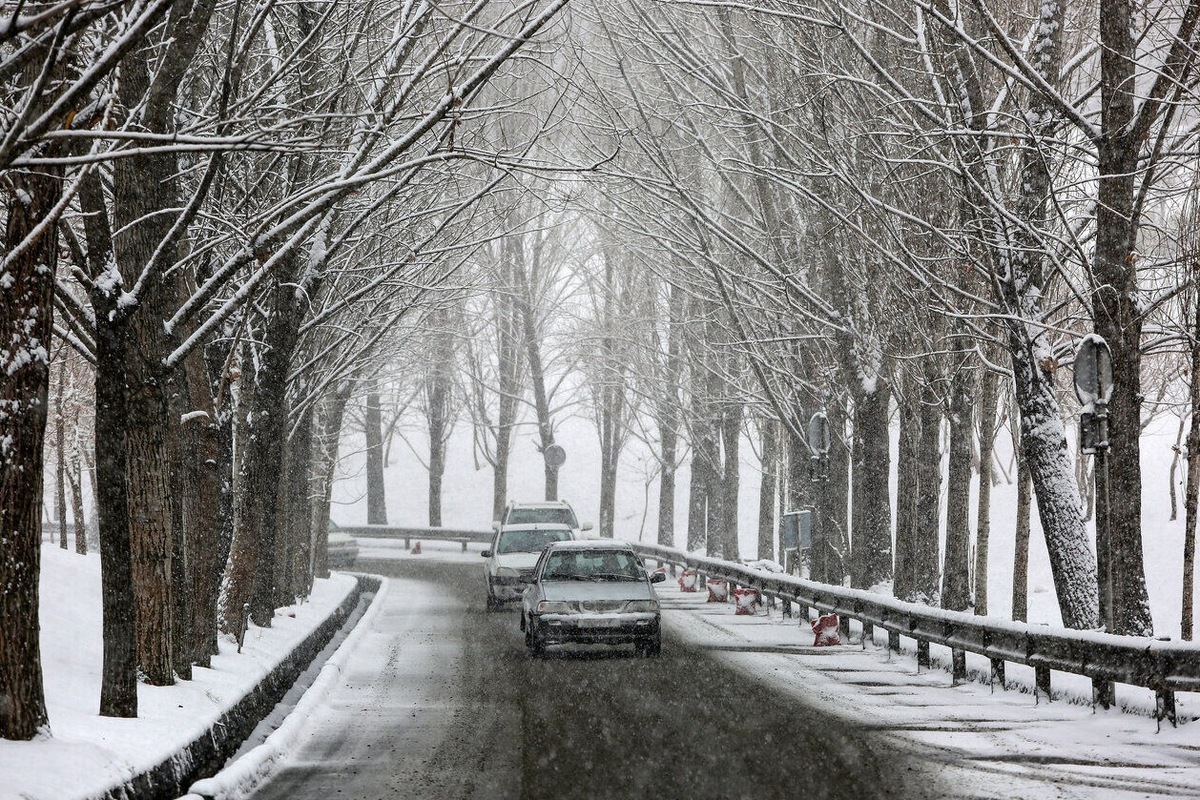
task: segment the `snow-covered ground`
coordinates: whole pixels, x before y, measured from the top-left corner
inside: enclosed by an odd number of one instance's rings
[[[913,656],[891,656],[885,646],[814,647],[810,627],[764,610],[753,616],[737,616],[731,603],[708,604],[704,593],[682,593],[670,580],[655,587],[664,604],[664,627],[784,692],[820,701],[827,710],[880,732],[939,767],[963,796],[994,798],[1141,798],[1162,795],[1200,797],[1200,724],[1158,727],[1152,717],[1109,711],[1096,712],[1089,706],[1060,701],[1038,703],[1032,693],[995,688],[972,681],[952,687],[949,673],[940,669],[918,670]]]
[[[98,554],[83,556],[44,544],[41,581],[41,649],[51,734],[26,743],[0,740],[0,800],[60,800],[94,796],[161,762],[201,734],[242,697],[335,609],[355,586],[353,577],[337,574],[327,580],[317,580],[310,598],[304,604],[280,609],[269,630],[250,626],[240,655],[232,638],[223,638],[211,669],[194,668],[193,679],[168,687],[138,686],[139,716],[135,719],[100,718],[98,712],[102,659],[100,574]]]

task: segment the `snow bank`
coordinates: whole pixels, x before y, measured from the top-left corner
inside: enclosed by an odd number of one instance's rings
[[[97,716],[102,666],[101,605],[99,555],[81,556],[48,544],[42,548],[41,599],[41,645],[45,691],[50,723],[49,733],[31,742],[0,741],[0,800],[59,800],[100,795],[161,764],[207,731],[257,685],[336,610],[357,586],[354,577],[338,574],[315,583],[311,597],[303,604],[279,609],[270,629],[249,628],[241,655],[234,640],[223,637],[211,669],[194,668],[193,679],[167,687],[138,686],[139,718],[116,719]]]

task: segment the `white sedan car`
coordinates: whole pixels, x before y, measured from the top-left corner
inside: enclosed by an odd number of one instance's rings
[[[534,567],[543,549],[552,542],[567,541],[576,538],[573,529],[569,524],[532,523],[499,526],[491,547],[480,554],[486,559],[486,606],[488,611],[498,610],[505,603],[520,600],[523,592],[531,579]]]
[[[533,656],[542,655],[550,644],[633,644],[638,655],[653,658],[660,654],[660,606],[652,585],[666,579],[663,572],[648,574],[639,557],[628,544],[608,539],[555,543],[547,546],[535,568],[532,581],[524,593],[521,623],[526,645]]]

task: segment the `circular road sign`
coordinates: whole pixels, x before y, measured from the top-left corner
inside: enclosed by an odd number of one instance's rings
[[[809,445],[814,454],[822,456],[829,452],[831,445],[831,436],[827,416],[824,412],[817,412],[811,417],[808,427],[808,437]]]
[[[559,468],[565,463],[566,457],[565,449],[561,446],[557,444],[550,444],[543,452],[544,458],[547,465],[552,468]]]

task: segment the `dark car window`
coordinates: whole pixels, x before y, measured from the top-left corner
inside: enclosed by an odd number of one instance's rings
[[[512,508],[505,521],[505,525],[546,524],[562,524],[574,528],[578,527],[578,523],[571,509],[563,507],[551,507],[549,508]]]
[[[496,549],[496,554],[505,554],[525,552],[539,552],[552,542],[569,540],[571,536],[570,531],[565,529],[550,529],[548,530],[504,530],[500,532]]]
[[[644,571],[638,558],[631,552],[615,550],[571,550],[554,552],[547,556],[541,578],[545,581],[586,580],[636,581],[644,578]]]

